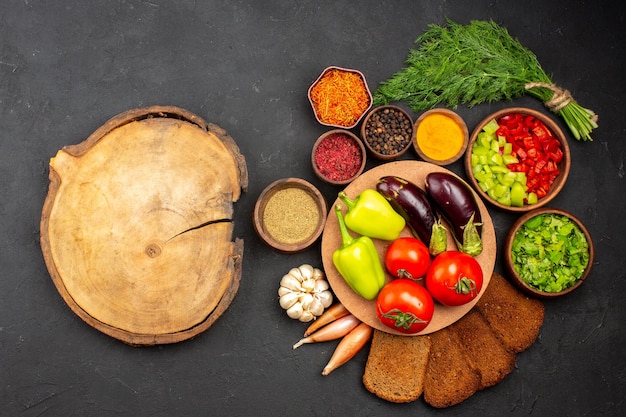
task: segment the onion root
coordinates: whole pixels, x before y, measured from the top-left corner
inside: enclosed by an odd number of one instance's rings
[[[374,329],[365,323],[361,323],[349,333],[340,341],[327,365],[323,368],[322,375],[326,376],[334,370],[346,363],[356,355],[367,343],[371,339]]]

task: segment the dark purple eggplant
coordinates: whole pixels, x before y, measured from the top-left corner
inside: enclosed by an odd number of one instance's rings
[[[387,199],[396,212],[402,215],[406,221],[414,236],[418,238],[428,246],[431,254],[436,255],[446,250],[447,244],[447,235],[446,230],[440,222],[438,214],[431,204],[425,192],[420,188],[414,184],[404,179],[394,176],[387,176],[379,179],[376,186],[377,191]]]
[[[426,191],[434,203],[436,208],[449,224],[459,250],[475,257],[482,252],[482,220],[479,207],[472,191],[464,181],[451,174],[443,172],[434,172],[427,175],[426,180]]]

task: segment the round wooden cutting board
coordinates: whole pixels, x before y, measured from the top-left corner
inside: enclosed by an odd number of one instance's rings
[[[43,208],[41,223],[41,246],[46,264],[57,290],[71,309],[87,323],[106,334],[132,345],[149,345],[179,342],[195,336],[209,328],[230,305],[239,287],[244,242],[239,239],[232,241],[233,223],[233,204],[247,188],[248,178],[245,160],[233,139],[222,129],[185,110],[174,107],[156,106],[128,111],[111,119],[80,144],[63,148],[50,160],[49,189]]]

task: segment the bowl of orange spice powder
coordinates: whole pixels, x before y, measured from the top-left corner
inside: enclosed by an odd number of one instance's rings
[[[326,68],[308,90],[308,97],[318,122],[327,126],[346,129],[350,129],[356,126],[372,105],[372,96],[364,75],[360,71],[335,66],[331,66]]]
[[[463,155],[467,148],[469,140],[469,134],[467,126],[464,120],[454,111],[442,108],[436,108],[424,112],[416,121],[414,125],[413,145],[417,153],[424,161],[443,166],[448,165],[456,161]]]

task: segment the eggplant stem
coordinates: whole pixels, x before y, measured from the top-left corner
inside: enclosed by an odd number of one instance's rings
[[[474,214],[472,214],[469,219],[467,224],[462,227],[463,231],[463,242],[456,241],[458,247],[460,251],[464,252],[472,256],[477,256],[481,253],[483,248],[482,241],[480,234],[478,231],[477,227],[482,225],[482,223],[474,223]]]

